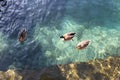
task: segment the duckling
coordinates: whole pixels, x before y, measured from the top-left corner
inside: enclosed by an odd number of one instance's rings
[[[76,47],[77,48],[80,50],[84,49],[88,46],[91,41],[89,40],[85,40],[80,42],[79,42]]]
[[[71,33],[67,33],[59,37],[65,41],[69,41],[70,40],[74,37],[76,33],[74,32],[69,32]]]
[[[20,32],[19,36],[19,40],[20,42],[24,42],[27,35],[27,33],[26,29],[24,29]]]

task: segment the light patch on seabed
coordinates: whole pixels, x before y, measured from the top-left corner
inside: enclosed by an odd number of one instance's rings
[[[3,34],[0,32],[0,55],[1,55],[3,50],[7,48],[8,46],[6,42],[6,40]]]
[[[37,42],[39,42],[42,47],[43,52],[44,50],[44,55],[48,58],[48,62],[50,60],[52,60],[51,64],[62,64],[70,62],[84,61],[93,59],[98,58],[103,58],[109,54],[120,54],[115,52],[117,52],[117,48],[120,47],[120,32],[116,29],[110,29],[103,27],[97,26],[89,29],[84,27],[84,26],[77,23],[71,19],[69,18],[65,18],[61,24],[61,26],[62,28],[58,30],[53,26],[54,27],[49,27],[38,25],[35,27],[34,38]],[[65,41],[60,40],[59,36],[68,32],[75,32],[77,33],[73,40],[65,42]],[[84,50],[80,50],[76,49],[76,44],[83,40],[91,40],[91,42],[89,46],[85,49]]]
[[[92,54],[96,55],[93,57],[95,58],[103,58],[109,54],[110,55],[118,54],[119,56],[119,53],[116,53],[118,49],[120,46],[120,34],[119,30],[114,29],[110,29],[103,27],[102,27],[99,26],[95,27],[91,29],[87,29],[85,30],[82,38],[83,40],[87,38],[91,39],[92,42],[89,48],[88,47],[88,52],[86,53]],[[94,51],[91,53],[91,50],[95,50]]]

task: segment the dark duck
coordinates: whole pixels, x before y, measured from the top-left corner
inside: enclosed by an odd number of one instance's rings
[[[24,29],[20,32],[19,37],[19,42],[24,42],[26,38],[27,34],[27,33],[26,29]]]

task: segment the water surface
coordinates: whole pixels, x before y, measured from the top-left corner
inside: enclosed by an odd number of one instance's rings
[[[120,56],[120,1],[116,0],[74,0],[76,1],[70,0],[23,0],[19,1],[15,0],[7,0],[7,2],[6,6],[0,6],[1,11],[0,14],[0,69],[3,70],[10,68],[14,68],[19,69],[23,68],[32,69],[36,69],[52,65],[60,64],[64,64],[74,62],[93,60],[94,59],[99,58],[103,59],[109,56]],[[68,32],[75,32],[77,33],[73,40],[73,41],[64,42],[59,39],[59,36],[62,35]],[[20,44],[18,40],[18,36],[19,32],[22,28],[26,28],[27,30],[27,40],[23,43],[25,44]],[[75,48],[78,42],[79,42],[83,40],[89,40],[93,41],[91,43],[86,49],[82,50],[78,50]],[[0,1],[1,5],[2,1]]]

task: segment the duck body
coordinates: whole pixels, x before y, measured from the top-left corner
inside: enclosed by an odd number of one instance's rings
[[[88,46],[91,41],[89,40],[85,40],[80,42],[79,42],[76,47],[77,48],[80,50],[84,49]]]
[[[23,29],[20,33],[19,36],[19,40],[20,42],[24,42],[26,38],[27,33],[26,30],[27,29]]]
[[[62,36],[59,37],[61,38],[65,41],[69,41],[70,40],[74,37],[76,33],[74,32],[69,32],[71,33],[67,33]]]

